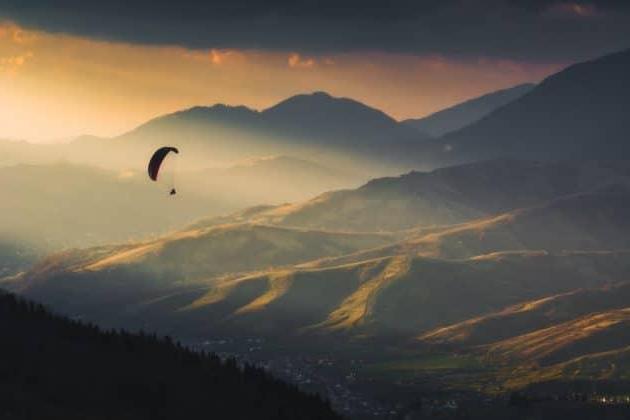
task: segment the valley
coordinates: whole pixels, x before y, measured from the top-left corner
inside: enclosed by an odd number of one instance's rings
[[[328,399],[337,412],[350,418],[526,418],[537,413],[610,413],[611,419],[627,408],[630,385],[630,163],[625,142],[627,82],[619,82],[629,69],[629,50],[571,66],[537,84],[526,84],[473,99],[428,118],[400,121],[357,101],[320,92],[296,95],[260,111],[241,106],[200,106],[160,116],[113,138],[83,137],[66,144],[44,145],[1,141],[0,183],[5,193],[0,205],[0,287],[74,320],[116,331],[122,329],[174,337],[197,352],[210,352],[245,367],[251,365]],[[144,166],[152,150],[167,143],[180,148],[182,171],[170,166],[174,178],[154,183],[147,180]]]

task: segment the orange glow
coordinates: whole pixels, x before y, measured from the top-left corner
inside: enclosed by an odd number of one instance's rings
[[[312,68],[315,64],[315,60],[311,58],[302,58],[298,53],[293,53],[289,55],[288,62],[289,67],[296,68]]]
[[[124,132],[158,115],[197,105],[224,103],[262,109],[295,94],[323,90],[337,96],[351,97],[383,110],[396,118],[419,117],[480,94],[528,81],[536,81],[561,67],[558,63],[532,64],[493,59],[459,60],[436,55],[422,57],[380,53],[304,56],[296,52],[290,53],[247,50],[194,50],[170,46],[147,46],[94,40],[65,35],[25,30],[11,23],[0,24],[0,138],[22,138],[39,141],[49,141],[84,134],[111,136]]]

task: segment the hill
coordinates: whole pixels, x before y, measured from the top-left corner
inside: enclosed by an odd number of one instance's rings
[[[378,246],[393,240],[389,234],[351,234],[293,229],[261,225],[240,224],[178,232],[153,240],[138,243],[71,250],[50,256],[8,286],[63,309],[92,307],[93,310],[107,312],[110,305],[121,307],[163,297],[172,293],[208,288],[223,276],[234,277],[249,272],[278,269],[298,263],[327,256],[341,255],[365,248]]]
[[[581,289],[532,301],[526,301],[490,314],[436,330],[423,335],[420,340],[438,344],[455,344],[467,346],[473,346],[501,341],[513,337],[548,328],[556,324],[561,324],[590,314],[622,309],[628,306],[630,294],[630,283],[622,283],[615,286],[609,286],[593,289]]]
[[[416,129],[433,137],[440,137],[446,134],[463,128],[479,120],[505,105],[523,96],[534,88],[535,84],[522,84],[513,87],[486,94],[437,112],[423,118],[405,120],[403,123]]]
[[[219,278],[212,282],[190,285],[173,283],[158,290],[156,284],[160,284],[159,267],[136,265],[113,267],[109,265],[78,262],[80,269],[71,264],[65,268],[60,262],[54,270],[43,265],[24,276],[15,286],[27,296],[43,300],[63,311],[110,324],[157,328],[195,337],[218,331],[231,334],[278,335],[285,340],[302,333],[342,333],[351,336],[366,334],[377,337],[413,337],[442,325],[458,322],[528,300],[571,291],[577,288],[602,286],[627,276],[630,270],[628,255],[622,252],[549,254],[529,252],[456,261],[439,260],[400,255],[366,260],[358,263],[320,268],[307,266],[286,266],[255,273]],[[178,271],[174,269],[169,278],[176,279]]]
[[[400,245],[408,250],[412,249],[422,255],[446,258],[465,258],[500,251],[528,249],[537,250],[541,249],[553,252],[561,252],[565,250],[610,250],[630,248],[628,237],[630,226],[625,215],[630,211],[630,189],[625,185],[615,185],[589,192],[564,196],[534,207],[519,209],[510,212],[457,225],[424,231],[420,229],[415,239],[409,240]]]
[[[505,386],[509,389],[525,389],[533,395],[548,394],[562,390],[573,390],[573,392],[591,392],[600,390],[604,392],[608,389],[611,395],[627,394],[630,372],[630,347],[627,346],[612,350],[600,352],[594,352],[565,361],[527,371],[521,371],[519,375],[514,375],[505,382]]]
[[[0,297],[0,332],[3,338],[2,357],[0,361],[0,389],[3,395],[0,416],[4,419],[112,419],[198,419],[212,417],[231,418],[292,419],[331,419],[338,418],[320,398],[301,393],[296,388],[274,379],[262,370],[249,366],[240,368],[234,360],[221,361],[217,356],[191,352],[169,338],[161,339],[143,334],[107,331],[54,315],[41,306],[3,293]]]
[[[542,204],[555,198],[590,190],[613,183],[623,183],[630,179],[630,168],[626,163],[594,162],[572,163],[546,163],[531,161],[498,159],[437,169],[430,172],[412,172],[401,176],[374,179],[358,189],[329,192],[308,201],[269,208],[258,208],[247,213],[247,219],[259,222],[302,227],[361,231],[386,231],[460,223],[513,210]],[[201,221],[198,225],[233,222],[242,219],[242,212],[232,218],[226,217]]]
[[[630,70],[630,49],[572,66],[547,78],[528,93],[477,122],[456,132],[444,136],[440,141],[442,149],[436,154],[439,162],[459,162],[508,156],[529,159],[555,160],[560,159],[629,159],[630,148],[627,138],[630,127],[627,111],[630,97],[630,84],[625,76]]]
[[[488,345],[486,349],[489,358],[528,361],[535,360],[542,364],[547,365],[572,359],[593,353],[599,353],[627,347],[630,342],[630,307],[597,313],[593,313],[543,329],[510,338]]]

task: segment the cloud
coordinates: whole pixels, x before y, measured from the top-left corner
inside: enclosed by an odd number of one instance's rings
[[[575,2],[554,0],[394,0],[387,2],[380,0],[259,0],[217,0],[211,1],[178,0],[93,0],[14,0],[0,2],[0,18],[9,19],[27,27],[94,38],[146,44],[173,45],[191,49],[224,51],[237,49],[268,50],[310,56],[355,52],[381,52],[420,55],[478,56],[533,60],[571,60],[585,58],[630,46],[630,3],[626,0],[589,0]],[[550,16],[590,17],[596,13],[599,19],[549,19]]]
[[[0,75],[5,75],[14,76],[22,66],[23,66],[35,55],[30,49],[37,36],[30,31],[26,31],[14,24],[10,23],[2,23],[0,20]]]
[[[23,45],[31,44],[37,40],[37,35],[30,31],[26,31],[21,28],[17,25],[13,23],[7,22],[2,22],[0,19],[0,40],[5,40],[12,44]]]
[[[19,55],[0,57],[0,74],[11,75],[15,75],[20,67],[22,67],[27,61],[33,57],[33,53],[29,51]]]
[[[234,50],[229,50],[211,49],[209,50],[185,50],[182,54],[184,57],[195,61],[210,63],[217,66],[229,63],[240,62],[244,61],[246,58],[246,54],[242,52]]]
[[[293,53],[289,55],[288,62],[289,67],[294,68],[310,68],[314,67],[315,63],[316,63],[314,59],[310,58],[303,58],[297,53]]]

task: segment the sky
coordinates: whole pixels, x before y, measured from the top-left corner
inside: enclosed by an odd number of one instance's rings
[[[152,0],[125,1],[31,0],[0,0],[0,137],[38,141],[61,141],[83,134],[110,136],[118,135],[158,115],[197,105],[224,103],[262,109],[295,94],[323,90],[337,96],[351,97],[382,110],[397,119],[420,117],[481,94],[526,82],[536,82],[572,63],[630,47],[630,1],[567,2],[548,0],[513,1],[505,0],[349,1],[272,0],[264,1],[216,0],[212,2]]]

